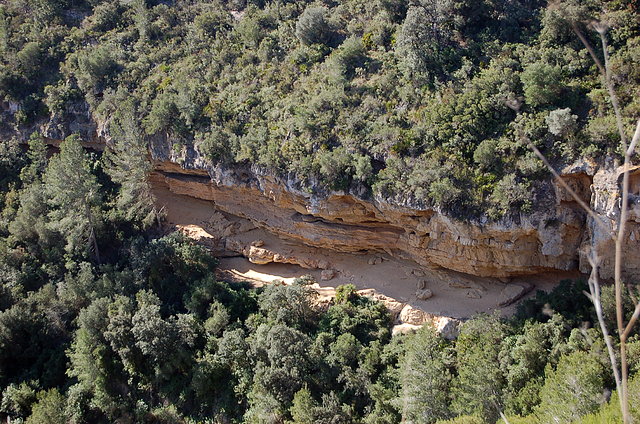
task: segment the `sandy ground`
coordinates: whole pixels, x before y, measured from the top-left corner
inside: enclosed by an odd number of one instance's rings
[[[241,218],[221,214],[215,211],[214,203],[172,193],[160,182],[154,181],[154,192],[160,205],[165,206],[168,229],[179,229],[210,247],[217,256],[221,257],[219,273],[221,278],[233,281],[248,281],[259,285],[279,280],[289,283],[302,275],[310,275],[320,283],[314,287],[323,295],[332,296],[335,287],[342,284],[353,284],[359,289],[370,289],[431,314],[465,319],[477,313],[499,310],[507,316],[515,311],[517,303],[506,307],[500,307],[498,303],[506,286],[512,284],[534,285],[533,289],[525,298],[533,296],[536,290],[550,290],[562,279],[579,277],[577,273],[550,273],[514,278],[507,285],[495,279],[480,278],[440,268],[426,269],[411,261],[394,258],[385,254],[346,254],[305,246],[290,240],[281,239]],[[321,281],[321,269],[307,269],[295,264],[273,263],[259,265],[224,249],[216,222],[225,218],[228,226],[230,221],[238,232],[231,237],[246,245],[255,240],[263,240],[265,248],[288,255],[293,255],[304,263],[306,257],[314,261],[326,260],[337,273],[330,281]],[[426,300],[416,299],[416,289],[424,282],[433,293],[433,297]]]

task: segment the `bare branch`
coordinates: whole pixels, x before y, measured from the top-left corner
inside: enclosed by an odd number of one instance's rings
[[[637,320],[640,316],[640,303],[637,303],[634,312],[625,329],[623,335],[622,333],[621,340],[622,340],[626,341],[634,326]]]
[[[613,372],[618,393],[622,393],[621,388],[622,388],[620,372],[619,371],[615,351],[603,316],[602,305],[600,297],[600,287],[598,277],[598,260],[594,251],[593,256],[588,258],[591,266],[591,273],[588,282],[590,293],[589,298],[593,303],[600,328],[603,334]],[[620,397],[621,404],[621,408],[624,409],[622,403],[622,397]]]
[[[636,295],[634,293],[634,286],[630,285],[632,284],[627,284],[626,287],[628,291],[629,295],[631,299],[634,304],[640,303],[640,301]]]
[[[510,424],[504,413],[501,410],[500,412],[500,416],[502,420],[503,420],[505,424]]]
[[[574,32],[579,38],[588,51],[598,68],[603,77],[606,75],[605,69],[592,46],[586,38],[575,22],[571,21],[570,24]]]
[[[608,90],[610,99],[613,107],[619,134],[620,134],[622,145],[622,150],[627,151],[627,140],[622,118],[621,107],[620,109],[618,98],[615,92],[614,86],[612,82],[611,77],[607,40],[604,32],[598,31],[600,35],[605,63],[605,71],[603,75],[605,82],[606,89]]]
[[[627,148],[627,139],[620,106],[611,77],[608,49],[606,34],[608,27],[605,23],[593,23],[593,27],[599,34],[601,40],[604,59],[604,67],[595,51],[578,26],[575,22],[571,22],[572,29],[580,39],[593,59],[601,74],[604,86],[608,92],[613,107],[624,156],[622,194],[617,234],[614,235],[615,245],[614,280],[615,290],[616,317],[618,332],[620,339],[620,369],[618,370],[612,350],[604,322],[601,318],[602,311],[599,296],[599,286],[595,269],[595,259],[592,265],[592,277],[589,282],[592,298],[610,355],[619,396],[623,422],[627,424],[631,421],[628,406],[628,367],[626,355],[626,339],[636,322],[640,313],[640,303],[638,303],[631,319],[625,328],[624,323],[622,296],[622,270],[623,248],[628,210],[629,188],[629,170],[632,156],[640,136],[640,119],[631,143]]]
[[[633,154],[640,138],[640,118],[637,123],[636,129],[630,145],[629,146],[625,154],[627,156],[631,157]]]

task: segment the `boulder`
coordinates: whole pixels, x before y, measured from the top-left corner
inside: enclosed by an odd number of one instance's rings
[[[416,298],[419,300],[426,300],[431,298],[432,296],[433,298],[433,292],[429,289],[421,289],[417,291],[416,292]]]
[[[498,303],[499,306],[507,306],[512,304],[520,299],[529,292],[533,289],[533,285],[529,284],[521,283],[513,283],[505,286],[501,292]]]
[[[321,272],[321,280],[326,281],[330,280],[334,278],[336,274],[336,271],[332,269],[326,269]]]

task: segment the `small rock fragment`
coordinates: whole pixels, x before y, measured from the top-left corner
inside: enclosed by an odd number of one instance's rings
[[[456,281],[448,283],[450,284],[448,285],[453,288],[460,288],[462,289],[467,288],[471,288],[472,286],[469,282],[463,281]]]
[[[482,293],[479,291],[481,290],[474,289],[472,290],[467,291],[466,296],[469,298],[474,299],[478,299],[482,298]]]
[[[415,276],[420,277],[424,277],[425,275],[424,271],[418,269],[414,269],[410,272]]]
[[[418,330],[422,327],[421,325],[417,325],[406,323],[401,323],[403,324],[398,324],[392,327],[392,336],[395,336],[404,334],[408,334],[414,332]]]
[[[433,297],[433,292],[429,289],[421,289],[416,292],[416,298],[419,300],[426,300],[432,297]]]
[[[334,278],[336,274],[336,271],[332,269],[326,269],[321,272],[321,280],[326,281],[330,280]]]
[[[331,267],[328,261],[323,259],[318,261],[317,265],[319,269],[323,269],[325,270]]]
[[[261,247],[264,246],[265,242],[264,241],[259,239],[260,240],[255,240],[251,242],[251,246],[257,247]]]

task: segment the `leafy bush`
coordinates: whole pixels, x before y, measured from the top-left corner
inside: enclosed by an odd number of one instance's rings
[[[525,99],[527,103],[533,107],[543,106],[555,104],[558,100],[563,88],[562,81],[562,74],[560,68],[543,62],[536,62],[527,66],[523,71],[521,77],[523,85]]]
[[[327,44],[332,37],[331,28],[328,22],[328,10],[324,7],[307,7],[297,20],[296,25],[296,35],[301,42],[306,45],[317,44]]]
[[[429,196],[437,207],[442,207],[450,205],[457,201],[461,194],[461,190],[457,188],[449,178],[446,177],[432,182],[429,188]]]
[[[576,131],[577,115],[571,114],[571,108],[567,108],[563,109],[557,109],[550,112],[546,119],[549,130],[554,135],[563,137],[571,134]]]
[[[518,182],[514,174],[509,174],[504,177],[497,183],[491,197],[493,203],[496,216],[500,216],[517,207],[519,209],[525,212],[531,211],[531,191],[528,183]]]

